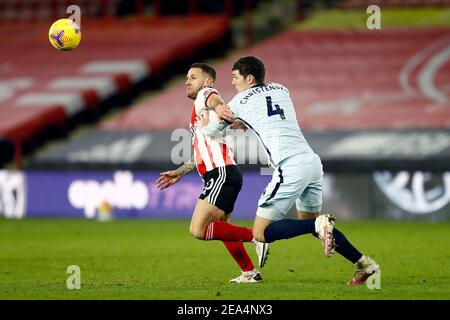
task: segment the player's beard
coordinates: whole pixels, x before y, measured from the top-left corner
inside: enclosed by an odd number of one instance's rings
[[[187,91],[187,97],[193,100],[195,100],[197,98],[198,92],[203,88],[201,87],[195,90],[191,91]]]

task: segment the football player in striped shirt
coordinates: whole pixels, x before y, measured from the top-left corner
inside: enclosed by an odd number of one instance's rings
[[[242,174],[235,162],[232,150],[225,142],[224,132],[211,136],[207,135],[210,121],[220,122],[214,111],[208,110],[223,102],[219,93],[214,87],[216,72],[211,66],[203,63],[193,63],[188,72],[186,82],[186,95],[194,101],[189,127],[191,132],[194,155],[193,160],[172,171],[162,172],[156,183],[157,187],[162,190],[176,183],[185,175],[196,169],[204,182],[204,188],[195,207],[190,226],[190,233],[196,238],[202,240],[221,240],[242,270],[242,274],[238,277],[229,281],[240,283],[254,283],[262,281],[262,276],[255,268],[242,242],[251,242],[253,238],[252,230],[246,227],[238,226],[228,223],[229,218],[242,185]]]

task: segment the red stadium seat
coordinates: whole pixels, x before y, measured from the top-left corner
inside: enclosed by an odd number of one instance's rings
[[[18,141],[29,138],[44,128],[56,125],[61,125],[68,119],[87,109],[96,109],[102,101],[126,91],[132,86],[156,73],[178,59],[183,59],[209,43],[217,40],[229,30],[228,18],[215,16],[199,16],[195,17],[175,17],[144,19],[139,18],[92,20],[82,19],[82,40],[79,48],[70,52],[60,52],[51,47],[47,38],[49,23],[0,23],[0,136],[11,141]]]
[[[450,29],[425,29],[399,29],[374,31],[287,31],[249,49],[238,56],[255,55],[263,59],[266,65],[268,81],[280,82],[288,87],[297,109],[302,128],[314,130],[335,130],[403,128],[450,127],[450,60],[447,50],[450,39]],[[166,90],[157,95],[147,99],[119,115],[100,124],[101,128],[111,130],[164,130],[182,127],[187,127],[192,104],[185,96],[184,83]],[[227,101],[235,94],[231,84],[231,67],[237,55],[215,66],[218,74],[217,87]],[[161,110],[156,118],[144,116]]]

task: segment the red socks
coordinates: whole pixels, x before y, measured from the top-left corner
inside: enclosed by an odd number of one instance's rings
[[[233,225],[225,221],[214,221],[208,225],[205,231],[204,240],[217,240],[235,242],[251,242],[253,238],[252,229],[250,228]]]
[[[233,225],[225,221],[214,221],[207,226],[204,236],[204,240],[221,240],[224,244],[229,252],[240,267],[242,271],[250,271],[254,269],[254,266],[242,243],[245,242],[251,242],[253,238],[252,229],[245,227]]]
[[[242,242],[235,242],[223,241],[224,244],[229,252],[240,267],[243,272],[250,271],[254,270],[254,266],[251,260],[251,259],[247,253]]]

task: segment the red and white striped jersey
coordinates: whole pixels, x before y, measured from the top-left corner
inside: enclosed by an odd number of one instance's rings
[[[206,87],[199,91],[192,110],[190,125],[190,130],[192,138],[192,143],[197,169],[200,175],[203,176],[208,171],[210,171],[218,167],[222,167],[230,165],[236,165],[232,149],[226,144],[225,135],[206,136],[200,131],[201,124],[197,123],[196,116],[200,116],[204,112],[209,112],[209,117],[210,121],[218,121],[218,118],[214,111],[207,109],[207,99],[213,94],[219,94],[215,88],[210,87]]]

